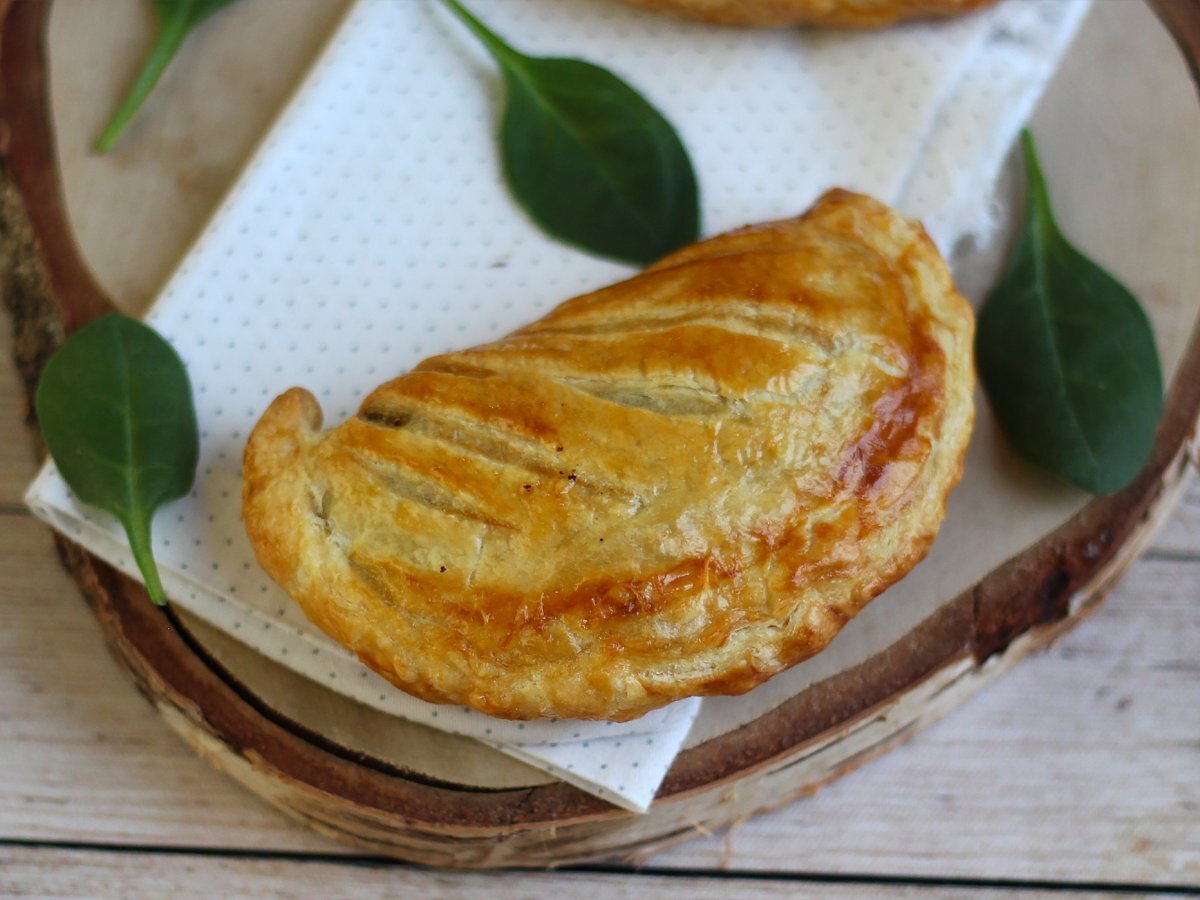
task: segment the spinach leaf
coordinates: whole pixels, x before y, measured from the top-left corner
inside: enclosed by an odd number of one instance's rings
[[[99,318],[73,334],[46,364],[36,393],[35,408],[45,443],[61,475],[80,500],[113,514],[125,527],[135,559],[154,603],[165,604],[165,596],[151,550],[150,527],[154,511],[165,502],[185,495],[191,488],[197,468],[199,441],[190,385],[184,365],[171,346],[152,329],[126,316],[112,314]]]
[[[696,239],[700,227],[696,178],[686,150],[671,124],[629,85],[602,67],[576,59],[530,57],[515,50],[455,0],[442,0],[483,43],[503,71],[509,97],[500,133],[504,173],[512,193],[531,218],[552,237],[601,255],[644,265]]]
[[[112,149],[128,124],[145,101],[190,31],[219,9],[230,4],[233,0],[153,0],[158,19],[158,31],[154,42],[139,74],[123,103],[119,107],[94,146],[97,153],[105,153]]]
[[[1028,185],[1028,208],[1023,231],[1013,249],[1001,279],[988,298],[980,315],[976,348],[979,373],[1001,427],[1018,450],[1030,460],[1093,493],[1110,495],[1133,480],[1151,451],[1163,401],[1162,373],[1151,327],[1137,300],[1127,289],[1069,243],[1056,225],[1032,136],[1025,131],[1023,139]]]

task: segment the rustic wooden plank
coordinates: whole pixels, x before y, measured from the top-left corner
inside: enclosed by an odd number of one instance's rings
[[[393,864],[352,864],[291,860],[234,858],[204,855],[166,856],[162,854],[0,846],[0,894],[6,897],[72,898],[247,897],[251,896],[373,898],[383,895],[464,900],[512,900],[537,896],[569,898],[599,897],[634,900],[685,896],[691,900],[723,900],[734,895],[768,898],[851,900],[862,897],[893,898],[930,898],[968,897],[977,900],[1041,900],[1058,894],[1050,891],[1011,889],[974,890],[958,885],[848,884],[718,877],[666,877],[658,875],[559,873],[462,873],[429,871]],[[1116,893],[1072,892],[1072,898],[1114,898]]]
[[[170,733],[106,652],[100,632],[78,592],[59,565],[48,530],[29,516],[0,515],[0,708],[0,837],[68,838],[250,848],[280,847],[338,852],[337,846],[287,821],[216,772]]]
[[[1195,650],[1200,638],[1200,564],[1166,559],[1139,563],[1097,615],[1049,653],[1031,659],[942,723],[917,736],[912,743],[813,797],[720,836],[693,842],[651,858],[653,866],[920,876],[1200,884],[1200,709],[1194,700],[1200,675]],[[0,721],[0,837],[148,845],[346,852],[285,820],[214,772],[171,735],[103,651],[97,627],[58,566],[45,528],[26,516],[0,516]]]
[[[1200,478],[1195,478],[1192,482],[1174,514],[1155,537],[1148,548],[1148,552],[1155,555],[1171,556],[1181,559],[1200,560]]]

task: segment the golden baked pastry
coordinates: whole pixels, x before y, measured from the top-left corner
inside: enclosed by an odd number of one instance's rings
[[[806,25],[839,28],[867,28],[887,26],[908,19],[947,16],[965,12],[990,4],[996,0],[625,0],[630,3],[655,12],[665,13],[722,25],[759,26]]]
[[[494,343],[432,358],[369,394],[355,417],[323,433],[320,408],[310,393],[296,387],[273,401],[249,439],[244,462],[244,519],[259,562],[317,625],[402,689],[428,700],[465,705],[496,716],[630,719],[681,697],[743,692],[817,652],[873,597],[905,574],[928,551],[959,475],[973,419],[972,315],[923,229],[868,197],[834,190],[801,218],[736,231],[683,249],[626,282],[566,302],[540,320]]]

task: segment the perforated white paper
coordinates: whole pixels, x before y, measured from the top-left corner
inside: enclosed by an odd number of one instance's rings
[[[502,187],[494,138],[501,109],[501,80],[478,44],[433,0],[359,0],[247,169],[146,317],[179,350],[194,382],[202,442],[199,476],[191,496],[164,509],[155,522],[155,552],[170,599],[272,659],[364,704],[438,728],[476,737],[626,808],[646,809],[697,715],[699,700],[680,702],[632,723],[499,721],[464,709],[427,704],[398,691],[309,624],[285,595],[257,568],[240,520],[240,460],[246,436],[273,396],[296,384],[316,393],[331,424],[351,415],[366,392],[432,354],[494,338],[535,318],[561,300],[633,274],[631,269],[557,244],[534,229]],[[1081,19],[1089,0],[1009,0],[979,15],[864,34],[728,30],[654,17],[612,0],[473,0],[475,12],[528,53],[582,56],[609,67],[633,83],[675,123],[691,152],[701,184],[704,233],[801,213],[825,188],[838,185],[872,193],[923,219],[944,251],[966,233],[986,231],[990,184],[1005,152]],[[116,523],[76,504],[52,466],[46,466],[27,494],[34,512],[128,573],[137,573]]]

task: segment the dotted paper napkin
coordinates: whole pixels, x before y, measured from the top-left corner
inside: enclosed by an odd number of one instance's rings
[[[459,708],[426,704],[393,688],[316,630],[256,565],[240,520],[240,461],[246,436],[273,396],[296,384],[315,392],[331,425],[353,414],[362,396],[427,356],[494,338],[537,317],[561,300],[633,274],[629,268],[585,255],[547,239],[530,224],[501,185],[495,138],[501,106],[501,78],[474,39],[433,0],[359,0],[146,318],[179,349],[194,383],[202,440],[199,478],[190,496],[162,510],[155,523],[154,545],[167,591],[173,601],[276,661],[364,704],[447,731],[468,734],[628,809],[646,810],[698,712],[699,700],[681,702],[631,723],[501,721]],[[676,124],[693,157],[701,185],[704,233],[800,213],[826,188],[839,185],[872,193],[924,219],[945,252],[964,234],[986,231],[991,182],[1009,145],[1081,19],[1088,0],[1008,0],[981,14],[863,34],[719,29],[652,16],[611,0],[473,0],[474,11],[527,53],[580,56],[604,64],[632,82]],[[26,497],[35,513],[128,573],[136,572],[118,525],[76,504],[52,466],[45,467]]]

